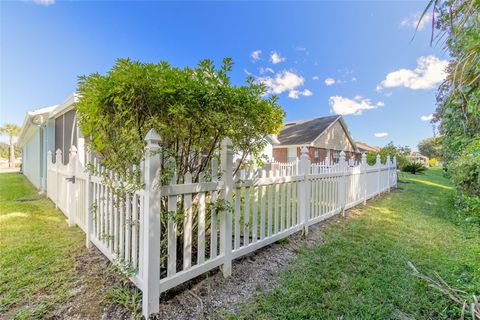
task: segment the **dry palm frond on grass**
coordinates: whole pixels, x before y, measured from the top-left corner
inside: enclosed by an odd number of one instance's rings
[[[472,299],[471,303],[469,303],[467,297],[468,293],[464,291],[453,288],[447,284],[445,280],[436,272],[434,272],[435,278],[430,277],[419,272],[412,262],[408,261],[407,264],[412,270],[414,275],[419,278],[426,281],[429,285],[429,287],[436,289],[447,296],[458,305],[462,306],[461,319],[465,319],[465,315],[469,313],[471,314],[472,320],[480,320],[480,304],[475,294]]]

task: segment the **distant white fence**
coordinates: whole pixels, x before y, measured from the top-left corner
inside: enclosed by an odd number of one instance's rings
[[[169,185],[159,186],[160,152],[160,138],[153,130],[147,134],[146,157],[141,169],[144,188],[131,193],[115,191],[98,177],[88,174],[78,160],[74,146],[71,151],[69,165],[61,165],[61,152],[57,151],[55,164],[49,155],[47,194],[67,216],[70,225],[78,224],[87,234],[87,247],[92,243],[110,260],[124,265],[131,270],[131,280],[143,291],[143,313],[147,318],[150,314],[159,312],[159,294],[219,266],[225,276],[231,275],[233,260],[301,230],[308,233],[308,227],[365,201],[385,191],[396,185],[396,160],[389,157],[384,165],[378,156],[375,166],[368,166],[364,154],[360,163],[347,162],[342,151],[339,161],[333,165],[319,164],[310,164],[306,147],[302,148],[300,161],[285,164],[273,163],[260,170],[240,171],[233,175],[233,152],[228,138],[222,143],[220,166],[216,158],[212,160],[210,171],[198,182],[192,182],[192,175],[187,173],[178,185],[175,178]],[[103,170],[94,159],[92,164],[97,170]]]

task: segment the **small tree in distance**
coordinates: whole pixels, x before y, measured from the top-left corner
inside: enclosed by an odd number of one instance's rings
[[[0,134],[8,136],[9,140],[9,167],[12,168],[15,166],[15,160],[14,143],[13,139],[20,134],[21,130],[22,129],[18,126],[14,124],[7,124],[0,128]]]

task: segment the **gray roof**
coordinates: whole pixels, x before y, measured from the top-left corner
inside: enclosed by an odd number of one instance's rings
[[[296,121],[285,123],[278,137],[280,145],[299,145],[308,144],[312,142],[321,134],[333,123],[342,116],[334,115],[336,116],[330,116],[317,118],[313,119]]]

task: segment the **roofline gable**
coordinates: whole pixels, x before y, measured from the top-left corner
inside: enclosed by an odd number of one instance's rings
[[[339,121],[350,142],[352,145],[355,152],[359,152],[355,142],[351,136],[351,135],[346,124],[341,115],[339,115],[328,127],[313,140],[308,145],[313,146],[315,141],[316,141],[326,133],[333,125]]]

